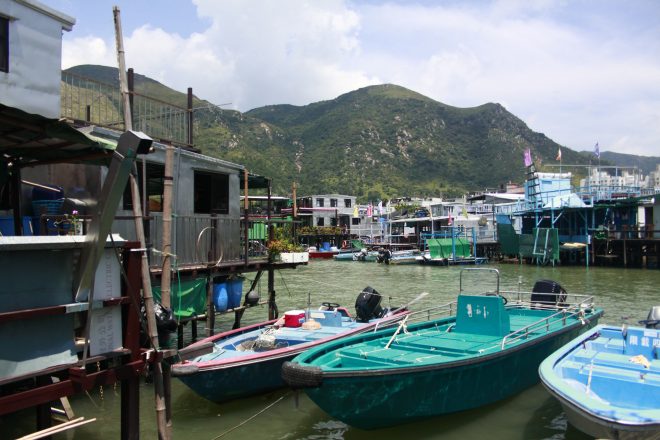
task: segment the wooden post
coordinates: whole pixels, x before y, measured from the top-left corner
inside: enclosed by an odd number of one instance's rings
[[[213,301],[213,277],[209,274],[207,281],[207,294],[206,331],[206,336],[208,337],[214,335],[214,329],[215,313]]]
[[[292,189],[292,199],[293,203],[292,212],[292,225],[291,229],[292,233],[292,237],[295,238],[296,236],[296,229],[297,207],[297,196],[296,192],[297,188],[296,182],[293,182]]]
[[[143,295],[147,317],[147,325],[150,340],[156,356],[158,356],[159,346],[155,317],[149,267],[146,250],[142,250],[141,267]],[[114,5],[113,10],[119,70],[120,84],[124,107],[124,120],[127,131],[132,129],[132,120],[131,116],[124,57],[123,40],[121,26],[120,9]],[[168,440],[172,437],[167,425],[165,406],[162,365],[161,361],[155,361],[153,367],[156,410],[159,440]],[[136,235],[141,247],[145,249],[145,241],[143,219],[138,185],[135,178],[132,174],[128,179],[131,189],[133,211],[135,222]]]
[[[21,171],[17,166],[13,166],[11,174],[11,193],[13,212],[14,232],[17,237],[23,235],[23,225],[21,211]]]
[[[172,223],[172,197],[173,173],[174,147],[171,145],[167,145],[166,150],[165,165],[163,181],[164,186],[163,193],[163,220],[162,243],[163,261],[161,283],[161,304],[166,307],[171,308],[171,257],[172,247],[171,243]]]
[[[193,146],[193,119],[194,115],[193,110],[193,90],[190,86],[187,90],[187,101],[188,123],[188,132],[187,141],[190,146]]]
[[[268,316],[270,320],[278,318],[278,312],[276,302],[276,293],[274,287],[274,270],[271,263],[268,269],[268,292],[269,296],[268,305]]]
[[[244,213],[244,251],[245,255],[244,259],[246,266],[248,263],[249,241],[249,202],[248,198],[249,194],[248,187],[248,170],[244,168],[244,207],[243,205]]]

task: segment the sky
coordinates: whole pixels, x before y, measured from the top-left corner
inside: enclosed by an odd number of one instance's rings
[[[44,4],[75,18],[77,25],[63,36],[63,68],[81,64],[117,65],[112,6],[119,5],[127,66],[181,92],[192,86],[194,94],[224,108],[244,111],[270,104],[302,105],[330,99],[368,85],[391,83],[406,87],[440,102],[457,107],[472,107],[491,102],[499,103],[536,131],[571,149],[592,151],[597,141],[601,151],[660,156],[660,0],[453,0],[114,0],[41,0]]]

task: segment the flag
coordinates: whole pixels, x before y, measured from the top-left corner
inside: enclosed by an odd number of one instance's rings
[[[463,206],[462,211],[462,213],[467,220],[469,217],[467,210],[465,206]]]
[[[383,208],[382,201],[383,200],[379,201],[378,206],[378,211],[379,215],[382,215],[383,213]]]
[[[369,203],[369,205],[367,207],[367,212],[366,216],[369,217],[371,217],[373,212],[373,208],[371,203]]]
[[[556,159],[557,161],[561,161],[562,159],[562,154],[561,149],[559,146],[558,153]]]
[[[594,154],[596,157],[600,159],[600,154],[599,145],[597,141],[594,148]]]
[[[354,207],[353,213],[353,217],[355,218],[359,217],[359,213],[357,203]]]
[[[452,215],[451,207],[448,212],[448,225],[452,226],[451,225],[453,224]]]
[[[532,165],[532,161],[531,150],[528,148],[527,148],[524,153],[524,164],[527,168],[528,167]]]

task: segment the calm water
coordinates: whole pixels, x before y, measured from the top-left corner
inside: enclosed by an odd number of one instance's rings
[[[199,397],[176,380],[173,380],[173,433],[175,438],[206,439],[222,438],[255,440],[260,439],[441,439],[445,440],[478,438],[499,439],[581,439],[588,438],[567,424],[559,404],[539,385],[503,402],[476,410],[430,419],[417,424],[375,431],[361,431],[334,420],[317,407],[302,392],[297,396],[285,390],[221,405],[211,403]],[[313,306],[322,301],[338,302],[352,309],[357,294],[369,284],[390,300],[392,306],[401,305],[424,291],[431,293],[411,308],[417,309],[454,300],[459,288],[459,268],[416,266],[387,266],[371,263],[312,261],[308,266],[276,273],[276,289],[280,313],[305,306],[310,292]],[[571,293],[587,293],[597,296],[597,304],[607,312],[601,322],[620,324],[625,317],[631,325],[645,318],[651,306],[660,304],[660,270],[569,267],[540,267],[524,265],[488,265],[500,270],[502,290],[516,290],[520,281],[522,290],[529,291],[537,279],[554,279]],[[76,416],[96,417],[98,421],[56,439],[78,439],[119,438],[119,389],[105,388],[102,399],[99,390],[71,400]],[[141,408],[142,438],[156,438],[153,390],[151,385],[145,383],[142,387]],[[265,307],[250,310],[244,317],[243,324],[261,321],[268,315]],[[217,319],[220,330],[231,328],[234,315]],[[266,292],[266,282],[263,276],[262,291]],[[254,419],[246,421],[261,411]]]

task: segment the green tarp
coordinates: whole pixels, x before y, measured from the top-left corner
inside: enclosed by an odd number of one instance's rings
[[[501,250],[502,254],[507,255],[518,255],[520,247],[519,241],[519,237],[514,228],[512,224],[497,223],[497,232]]]
[[[521,234],[519,238],[519,253],[522,258],[534,258],[541,262],[550,262],[559,261],[559,246],[558,229],[554,228],[535,228],[532,234]]]
[[[352,248],[357,249],[361,249],[365,248],[365,246],[363,242],[361,240],[353,239],[351,242]]]
[[[249,228],[248,235],[248,240],[266,240],[266,225],[260,222],[256,222]]]
[[[171,303],[172,309],[177,319],[186,318],[206,313],[206,278],[199,278],[191,280],[183,281],[174,280],[171,289]],[[161,302],[161,291],[160,286],[153,286],[152,289],[154,298],[157,302]]]
[[[457,237],[455,238],[427,239],[427,245],[432,259],[440,259],[445,258],[449,259],[456,258],[467,258],[471,255],[469,242],[465,238]],[[455,255],[452,254],[455,249]]]

